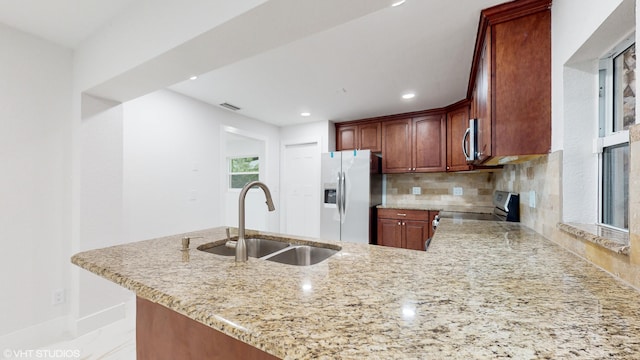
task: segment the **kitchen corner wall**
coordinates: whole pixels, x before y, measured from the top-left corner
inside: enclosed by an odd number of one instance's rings
[[[557,223],[561,221],[562,187],[562,151],[557,151],[550,154],[525,163],[513,165],[506,165],[503,169],[502,173],[496,174],[495,189],[513,192],[520,194],[520,213],[521,223],[531,228],[548,239],[552,239]]]
[[[464,211],[491,212],[493,208],[492,199],[496,174],[492,172],[459,172],[455,173],[432,173],[410,174],[386,174],[386,205],[414,207],[425,207],[435,210]],[[453,195],[453,187],[462,187],[463,195]],[[421,195],[412,195],[412,187],[420,187]]]
[[[72,115],[71,101],[73,54],[70,50],[4,25],[0,24],[0,86],[0,195],[0,237],[2,244],[0,255],[0,319],[0,349],[32,349],[50,342],[59,341],[65,328],[70,307],[69,302],[52,306],[52,292],[56,289],[69,289],[71,282],[69,257],[72,233],[71,228],[72,190],[70,170],[72,166],[72,128],[69,120]]]

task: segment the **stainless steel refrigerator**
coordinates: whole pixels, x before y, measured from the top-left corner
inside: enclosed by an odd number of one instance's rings
[[[380,172],[380,158],[367,149],[360,151],[345,151],[326,153],[322,154],[322,167],[321,172],[322,182],[321,227],[321,239],[362,243],[376,243],[376,206],[382,203],[382,176]]]

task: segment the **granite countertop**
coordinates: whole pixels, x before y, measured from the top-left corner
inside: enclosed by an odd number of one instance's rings
[[[195,247],[213,241],[224,241],[224,228],[189,233],[204,239],[192,239],[191,251],[181,252],[179,235],[84,252],[72,257],[73,263],[136,292],[138,296],[160,304],[278,357],[289,359],[395,359],[449,358],[455,359],[512,357],[520,359],[543,358],[600,358],[637,359],[640,355],[640,312],[638,292],[523,226],[511,223],[465,220],[462,225],[443,218],[428,252],[340,242],[343,250],[322,263],[306,267],[297,267],[251,258],[245,264],[235,264],[234,259],[202,252]]]
[[[630,255],[629,237],[629,233],[621,230],[615,229],[601,225],[593,224],[565,223],[560,223],[556,226],[562,231],[577,237],[596,244],[619,254],[626,255]]]

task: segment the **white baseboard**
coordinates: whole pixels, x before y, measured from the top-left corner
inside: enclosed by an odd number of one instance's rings
[[[69,316],[62,316],[8,334],[0,337],[0,351],[7,349],[18,350],[25,350],[36,349],[49,344],[66,340],[72,337],[69,327]]]
[[[135,296],[132,300],[118,304],[74,321],[71,316],[64,316],[56,318],[7,334],[0,337],[0,359],[3,359],[1,351],[8,350],[31,350],[41,348],[56,343],[73,339],[118,321],[126,318],[134,324],[135,324],[136,305]]]
[[[81,336],[87,333],[112,323],[116,321],[124,319],[126,316],[127,303],[121,303],[89,315],[76,320],[76,336]]]

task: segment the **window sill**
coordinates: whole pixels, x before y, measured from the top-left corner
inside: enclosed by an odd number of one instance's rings
[[[621,255],[629,255],[629,235],[626,231],[616,230],[608,227],[592,224],[563,223],[559,223],[558,227],[561,231],[574,236],[579,239],[590,242]]]

